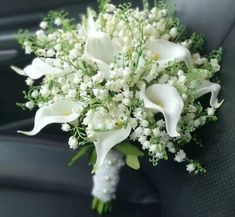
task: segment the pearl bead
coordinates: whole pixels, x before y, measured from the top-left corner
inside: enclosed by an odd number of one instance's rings
[[[108,161],[108,165],[113,165],[113,162],[112,161]]]
[[[106,181],[110,181],[111,179],[111,177],[110,176],[106,176],[105,179]]]

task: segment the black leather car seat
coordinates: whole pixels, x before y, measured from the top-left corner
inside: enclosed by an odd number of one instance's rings
[[[207,173],[195,176],[187,173],[183,164],[179,165],[173,161],[163,162],[157,167],[152,167],[146,159],[142,161],[142,169],[136,173],[128,169],[122,172],[121,181],[118,191],[118,200],[115,206],[114,213],[107,215],[112,217],[129,216],[149,217],[148,216],[165,217],[235,217],[235,115],[234,110],[235,100],[234,93],[235,77],[234,73],[235,67],[235,26],[235,1],[231,0],[220,1],[216,0],[190,0],[175,0],[177,16],[185,23],[189,30],[204,33],[207,39],[206,48],[207,52],[222,45],[224,52],[220,76],[222,87],[221,99],[226,99],[223,105],[218,111],[219,120],[215,123],[210,124],[198,131],[205,147],[194,155],[207,169]],[[47,140],[18,137],[12,138],[12,131],[21,125],[8,126],[0,128],[1,134],[5,135],[0,138],[0,152],[4,157],[0,159],[1,164],[0,177],[0,217],[7,217],[45,217],[54,216],[58,217],[73,216],[87,217],[96,215],[89,208],[90,199],[91,177],[89,173],[89,169],[84,159],[72,168],[67,168],[67,162],[73,154],[66,147],[65,142],[58,142],[58,137],[53,140]],[[11,140],[7,135],[11,135]]]

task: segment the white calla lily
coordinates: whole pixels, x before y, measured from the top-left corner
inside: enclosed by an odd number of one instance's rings
[[[170,137],[175,137],[180,136],[178,132],[177,131],[177,125],[180,118],[180,116],[182,112],[184,104],[183,101],[175,87],[165,84],[154,84],[143,90],[141,94],[144,101],[144,107],[148,109],[152,110],[155,112],[161,112],[163,115],[165,119],[167,132]]]
[[[63,72],[62,69],[56,68],[49,65],[43,61],[39,58],[35,58],[32,62],[32,64],[24,68],[25,73],[31,78],[33,79],[37,79],[45,75],[50,74],[59,74]]]
[[[219,84],[211,82],[207,80],[203,80],[197,89],[196,94],[196,98],[198,98],[208,93],[211,93],[210,102],[210,106],[214,108],[219,108],[223,102],[223,99],[219,104],[218,99],[218,95],[220,91],[221,87]]]
[[[46,106],[43,107],[37,110],[35,117],[34,123],[34,127],[32,131],[17,131],[20,133],[31,136],[35,135],[39,132],[46,126],[52,123],[68,123],[76,120],[79,116],[79,114],[73,112],[73,109],[76,105],[76,103],[70,100],[63,99],[53,104]]]
[[[188,68],[192,68],[193,64],[192,57],[190,51],[185,47],[181,45],[162,39],[157,39],[149,41],[148,46],[148,47],[152,53],[154,59],[155,58],[156,58],[156,62],[161,70],[167,67],[176,62],[180,62],[184,61]]]
[[[11,66],[12,69],[19,74],[22,75],[30,77],[32,79],[38,79],[45,75],[50,74],[59,74],[63,73],[63,70],[58,68],[53,67],[49,65],[43,61],[39,58],[35,58],[32,62],[32,64],[27,66],[22,70],[17,67],[13,66]]]
[[[86,40],[86,42],[84,54],[85,58],[86,58],[96,63],[97,63],[99,70],[103,72],[106,76],[107,78],[109,75],[109,70],[110,72],[109,66],[110,64],[113,60],[120,50],[120,47],[116,41],[111,39],[107,33],[99,31],[94,30],[94,27],[90,28],[93,29],[88,32],[87,42]]]
[[[109,64],[112,62],[114,55],[115,57],[116,51],[115,53],[115,48],[111,39],[108,34],[100,31],[92,31],[88,36],[85,48],[85,55],[93,61],[97,62],[101,61],[105,63]]]
[[[127,126],[126,128],[116,129],[114,130],[97,132],[96,135],[96,142],[94,142],[96,150],[97,156],[96,164],[95,165],[95,169],[99,168],[103,163],[107,154],[113,147],[126,139],[129,135],[131,131],[131,127]]]

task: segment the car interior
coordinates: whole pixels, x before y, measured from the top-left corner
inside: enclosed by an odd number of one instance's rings
[[[73,17],[79,20],[81,13],[85,13],[87,6],[98,9],[96,0],[43,0],[39,1],[21,0],[9,0],[2,2],[0,9],[0,217],[79,217],[100,216],[90,209],[92,181],[91,168],[87,165],[85,157],[72,167],[68,167],[68,162],[76,152],[68,149],[67,140],[67,135],[59,130],[60,125],[51,125],[34,137],[29,137],[16,133],[20,129],[30,129],[33,125],[35,111],[24,111],[16,106],[16,102],[24,102],[22,91],[27,87],[24,79],[11,70],[10,65],[15,65],[22,68],[31,62],[33,56],[26,55],[15,39],[19,29],[28,29],[30,33],[34,33],[43,17],[51,10],[65,10]],[[231,0],[220,1],[216,0],[172,0],[176,15],[187,27],[189,34],[195,31],[204,34],[206,38],[206,53],[219,47],[223,48],[222,68],[219,75],[222,86],[220,99],[226,99],[223,105],[218,111],[218,122],[209,124],[197,131],[203,143],[203,150],[199,147],[193,148],[189,144],[187,148],[195,159],[203,164],[207,170],[207,174],[193,175],[187,173],[183,165],[176,164],[173,160],[162,162],[156,167],[152,167],[147,160],[141,160],[141,169],[136,172],[127,167],[122,170],[116,200],[113,206],[113,212],[104,216],[121,217],[216,217],[231,217],[235,216],[235,96],[235,1]],[[133,7],[142,7],[141,0],[132,0]],[[112,3],[117,4],[127,2],[120,0],[116,0]]]

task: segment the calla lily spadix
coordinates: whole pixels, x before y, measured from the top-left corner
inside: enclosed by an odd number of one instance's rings
[[[155,40],[150,40],[148,44],[148,47],[152,53],[153,57],[155,57],[159,68],[163,69],[175,63],[176,62],[185,62],[188,68],[192,68],[193,65],[192,58],[190,51],[185,47],[181,45],[162,39],[153,39]]]
[[[180,118],[180,116],[182,112],[184,104],[183,101],[175,87],[165,84],[154,84],[143,90],[142,91],[141,95],[144,102],[144,107],[151,110],[155,112],[161,112],[163,115],[165,119],[167,132],[170,137],[176,137],[181,135],[177,132],[177,125]]]
[[[131,127],[127,126],[126,128],[117,129],[108,131],[104,131],[96,132],[96,139],[97,139],[94,143],[97,155],[97,158],[96,163],[94,168],[97,169],[103,164],[103,160],[104,161],[107,154],[114,146],[123,141],[128,137],[131,131]]]
[[[38,79],[45,75],[50,74],[59,74],[63,73],[63,70],[58,68],[53,67],[49,65],[43,61],[39,58],[35,58],[32,62],[32,64],[27,66],[22,70],[17,67],[14,66],[10,67],[19,74],[22,75],[30,77],[32,79]]]
[[[76,105],[76,103],[70,100],[63,99],[53,104],[46,106],[43,107],[37,110],[34,121],[34,127],[32,131],[17,131],[20,133],[30,136],[36,135],[39,132],[46,126],[52,123],[67,123],[71,122],[75,120],[79,117],[79,114],[73,112],[73,109]]]
[[[197,89],[196,94],[196,98],[198,98],[204,95],[204,94],[211,93],[210,102],[210,106],[214,108],[219,108],[223,102],[223,99],[219,104],[218,99],[218,95],[221,88],[221,86],[219,84],[211,82],[207,80],[203,80]]]

